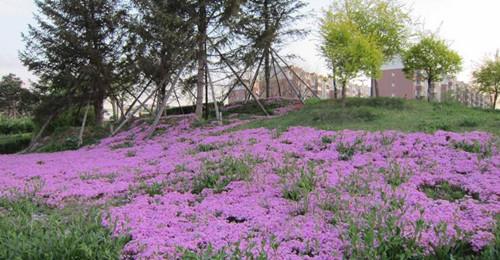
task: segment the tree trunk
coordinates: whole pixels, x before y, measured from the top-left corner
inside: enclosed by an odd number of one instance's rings
[[[197,41],[198,49],[198,61],[197,84],[196,112],[196,117],[201,120],[203,116],[203,103],[205,80],[205,73],[206,53],[205,46],[207,38],[206,11],[206,0],[198,0],[199,8],[198,19],[198,37]]]
[[[270,98],[270,77],[271,73],[270,62],[270,51],[271,47],[269,29],[269,0],[264,0],[264,10],[263,14],[264,18],[265,43],[264,57],[265,59],[265,82],[266,94],[266,98]]]
[[[499,94],[499,91],[495,91],[494,98],[493,97],[493,102],[492,107],[494,111],[496,108],[497,103]]]
[[[95,125],[98,126],[102,126],[103,122],[103,116],[104,108],[103,104],[104,102],[104,98],[103,96],[99,96],[94,102],[94,106],[95,118]]]
[[[433,85],[432,80],[430,77],[428,80],[428,89],[427,93],[428,97],[428,102],[434,101],[433,100],[433,95],[434,91],[433,90]]]
[[[337,100],[338,98],[338,91],[337,86],[336,75],[336,71],[334,67],[333,70],[333,83],[334,95],[334,99]]]
[[[347,81],[343,81],[342,84],[342,103],[345,103],[346,95],[346,89]]]
[[[380,96],[378,87],[378,83],[377,79],[373,78],[371,78],[371,96],[374,97],[378,97]]]

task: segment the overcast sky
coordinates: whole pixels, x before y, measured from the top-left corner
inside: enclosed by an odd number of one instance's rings
[[[413,8],[414,16],[420,19],[428,30],[435,31],[439,28],[439,35],[447,40],[453,49],[459,52],[464,61],[464,71],[458,76],[460,80],[468,81],[473,69],[486,55],[494,53],[500,46],[500,35],[499,31],[500,21],[500,0],[406,0],[405,2]],[[0,0],[0,76],[10,73],[15,73],[24,80],[35,79],[20,63],[18,57],[18,51],[23,48],[21,33],[27,31],[27,25],[33,22],[33,13],[36,11],[32,0]],[[309,5],[307,9],[308,18],[301,23],[311,32],[307,38],[290,44],[284,51],[284,53],[294,54],[303,58],[293,62],[311,72],[327,73],[326,65],[320,55],[318,49],[318,38],[317,34],[318,22],[322,10],[328,7],[332,1],[326,0],[305,0]]]

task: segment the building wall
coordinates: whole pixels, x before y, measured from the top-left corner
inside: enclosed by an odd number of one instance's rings
[[[377,80],[378,86],[379,95],[385,97],[397,97],[409,99],[415,99],[417,95],[417,90],[415,82],[407,79],[405,73],[400,69],[389,69],[383,71],[381,79]]]

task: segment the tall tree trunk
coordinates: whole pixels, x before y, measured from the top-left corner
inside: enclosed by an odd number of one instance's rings
[[[372,97],[379,97],[380,93],[379,95],[378,83],[377,79],[373,78],[371,78],[371,93]]]
[[[333,81],[334,95],[334,99],[337,100],[338,98],[338,90],[336,78],[336,71],[334,67],[333,69]]]
[[[207,39],[207,25],[206,0],[198,0],[199,8],[198,19],[198,37],[197,41],[198,49],[198,62],[197,85],[196,110],[196,117],[201,120],[203,116],[203,106],[205,79],[205,73],[206,53],[205,46]]]
[[[347,87],[346,89],[347,81],[343,81],[342,84],[342,102],[345,102],[346,97],[346,93]]]
[[[498,101],[499,91],[497,90],[494,95],[492,107],[494,111],[496,109],[497,101]]]
[[[94,100],[93,104],[95,116],[95,125],[98,126],[102,126],[103,124],[103,119],[104,105],[104,101],[105,99],[104,94],[102,90],[100,90],[95,97]]]
[[[266,98],[270,98],[270,79],[271,75],[270,60],[270,54],[271,44],[270,39],[271,35],[269,33],[269,0],[264,0],[264,10],[263,14],[264,18],[264,30],[266,35],[265,40],[265,48],[264,52],[265,60],[265,70]]]
[[[432,79],[429,77],[427,81],[428,85],[428,92],[427,90],[428,100],[429,102],[433,101],[433,95],[434,91],[433,90],[433,86]]]

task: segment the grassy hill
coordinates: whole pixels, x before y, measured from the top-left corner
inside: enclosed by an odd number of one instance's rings
[[[292,126],[307,126],[327,130],[340,130],[345,129],[374,131],[385,130],[397,130],[407,132],[433,132],[440,130],[459,132],[486,131],[500,136],[500,111],[470,108],[457,103],[430,103],[423,101],[408,100],[389,98],[378,98],[372,99],[352,98],[347,100],[344,106],[339,101],[331,100],[306,102],[304,108],[299,111],[292,112],[279,118],[257,120],[246,125],[243,128],[256,128],[261,127],[277,129],[283,131]]]

